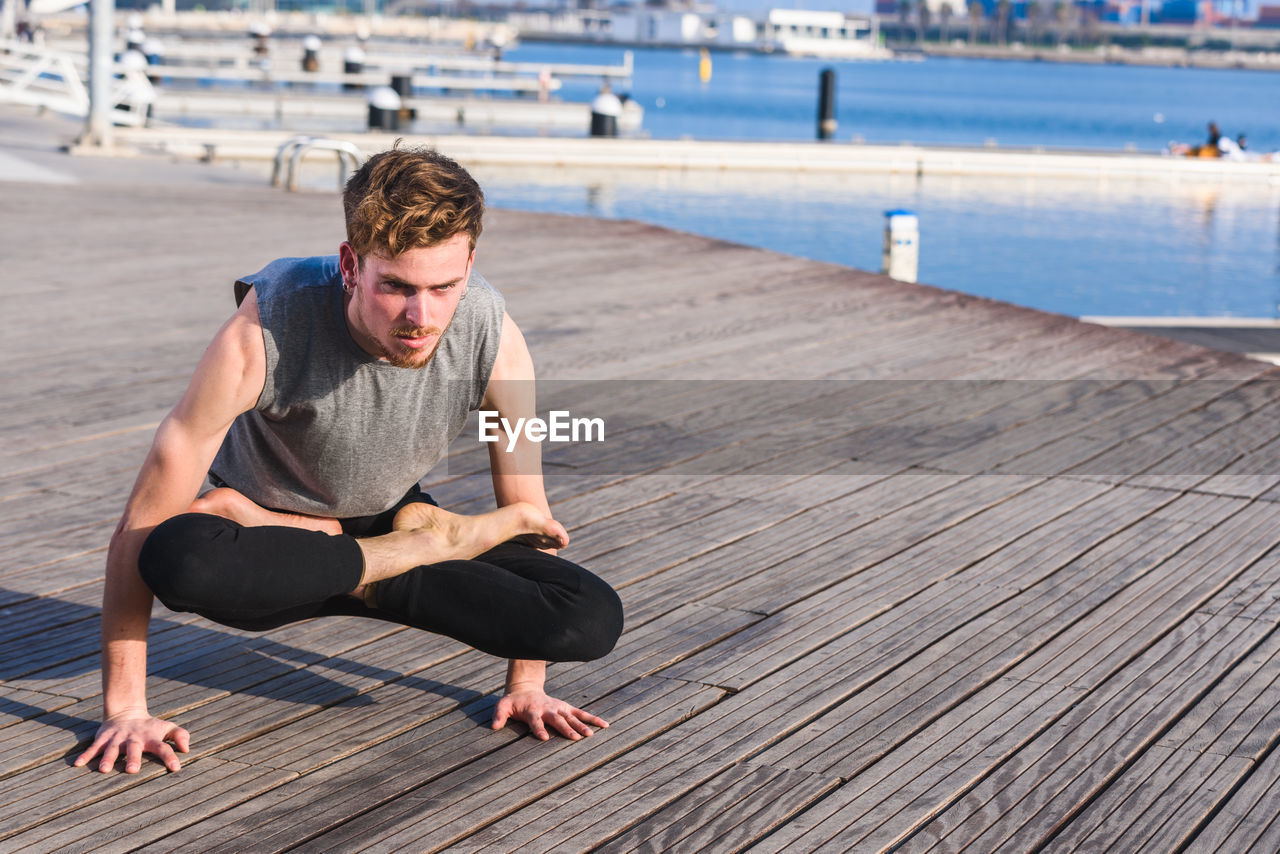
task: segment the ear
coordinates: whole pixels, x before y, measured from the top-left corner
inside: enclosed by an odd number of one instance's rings
[[[344,282],[350,282],[354,284],[357,280],[359,268],[359,260],[356,252],[349,242],[344,241],[339,248],[339,266]]]

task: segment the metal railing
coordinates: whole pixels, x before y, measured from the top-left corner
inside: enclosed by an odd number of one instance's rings
[[[312,150],[326,150],[336,152],[338,160],[338,188],[343,189],[350,173],[358,169],[364,160],[364,155],[356,145],[351,142],[329,138],[304,135],[296,135],[288,139],[278,147],[274,160],[271,182],[271,186],[280,186],[286,157],[288,158],[287,176],[284,183],[288,191],[296,191],[301,162],[306,153]]]
[[[27,105],[84,118],[89,113],[90,100],[82,69],[88,67],[85,56],[55,50],[15,40],[0,41],[0,101]],[[141,126],[147,122],[147,108],[155,99],[155,90],[142,70],[117,68],[109,91],[113,122],[118,125]]]

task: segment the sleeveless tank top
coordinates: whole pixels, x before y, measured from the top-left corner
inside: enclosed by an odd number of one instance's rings
[[[503,297],[475,272],[431,360],[421,369],[399,368],[366,353],[352,338],[346,324],[337,256],[280,259],[236,283],[238,300],[251,286],[256,293],[266,353],[266,380],[256,407],[234,421],[210,469],[211,479],[236,489],[260,505],[274,509],[341,518],[377,514],[391,507],[440,460],[465,425],[468,412],[480,407],[498,351],[504,308]]]

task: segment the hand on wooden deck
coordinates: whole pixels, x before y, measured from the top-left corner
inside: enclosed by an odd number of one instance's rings
[[[542,690],[535,688],[517,688],[506,692],[496,705],[492,725],[494,730],[502,729],[508,720],[513,718],[527,724],[532,734],[537,738],[544,741],[550,738],[548,727],[570,740],[576,740],[593,735],[589,725],[605,729],[609,726],[605,720],[562,701],[549,696]]]
[[[108,718],[100,727],[93,743],[73,763],[76,768],[86,765],[96,756],[100,756],[98,770],[106,774],[111,771],[122,750],[125,756],[125,773],[134,774],[140,772],[143,753],[153,754],[173,773],[182,768],[173,747],[183,753],[188,752],[190,736],[186,730],[174,724],[145,714],[139,715],[130,713]]]

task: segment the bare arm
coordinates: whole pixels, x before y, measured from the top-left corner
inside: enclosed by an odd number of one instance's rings
[[[189,509],[228,428],[237,415],[255,406],[265,380],[265,354],[255,297],[251,294],[215,337],[202,358],[181,401],[161,423],[109,545],[102,616],[104,721],[93,744],[74,761],[80,767],[100,755],[99,770],[110,771],[123,749],[129,774],[139,771],[143,752],[157,754],[171,771],[181,765],[166,739],[187,750],[188,733],[149,716],[145,694],[147,635],[153,597],[138,573],[137,561],[143,542],[157,524]]]
[[[575,740],[592,735],[589,725],[608,727],[604,720],[547,695],[545,691],[546,661],[510,660],[504,694],[495,708],[492,728],[501,729],[510,717],[525,721],[537,739],[549,739],[548,726],[567,738]],[[530,418],[536,414],[535,376],[533,363],[522,334],[508,315],[504,315],[502,336],[499,351],[482,406],[515,423],[517,418]],[[501,507],[524,500],[551,516],[542,476],[540,446],[520,434],[512,451],[507,452],[502,442],[489,445],[490,463],[496,502]],[[555,555],[554,548],[543,550]]]
[[[499,350],[482,405],[483,409],[494,410],[514,424],[517,418],[530,418],[536,414],[535,376],[533,363],[522,334],[510,317],[504,314],[502,335]],[[522,501],[528,502],[550,516],[542,475],[540,445],[527,440],[523,433],[517,439],[514,449],[508,452],[505,443],[497,442],[489,445],[490,466],[496,502],[499,507]]]

